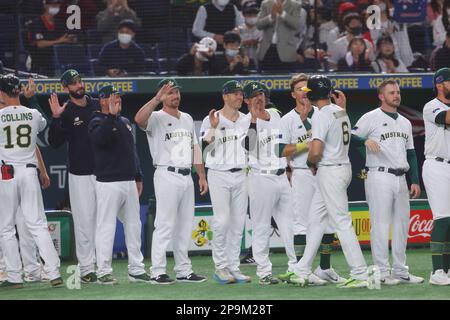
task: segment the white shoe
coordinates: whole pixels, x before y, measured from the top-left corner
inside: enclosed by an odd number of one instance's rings
[[[445,272],[441,269],[437,270],[433,273],[432,271],[430,278],[429,283],[433,285],[440,285],[438,286],[450,285],[450,280]]]
[[[323,286],[327,284],[329,282],[327,281],[322,279],[315,274],[313,273],[311,273],[308,277],[308,286]]]
[[[385,285],[396,285],[400,284],[400,280],[395,278],[389,277],[391,276],[387,276],[384,278],[380,279],[380,284]]]
[[[231,276],[235,279],[237,283],[247,283],[251,282],[251,277],[243,274],[238,270],[236,271],[230,271]]]
[[[30,274],[24,274],[23,278],[24,282],[29,283],[34,283],[41,282],[41,277],[39,276],[34,275]]]
[[[227,268],[222,268],[224,269],[216,269],[216,271],[213,277],[214,280],[222,284],[227,284],[236,282],[236,279],[232,276],[230,272]]]
[[[424,282],[424,278],[412,275],[413,274],[410,274],[406,277],[392,277],[399,280],[401,282],[399,283],[414,284],[419,284]]]
[[[7,280],[7,275],[6,271],[0,271],[0,282],[3,282]]]
[[[315,269],[314,274],[321,279],[331,283],[338,284],[344,283],[348,280],[338,275],[335,270],[331,267],[328,269],[324,270],[319,266]]]

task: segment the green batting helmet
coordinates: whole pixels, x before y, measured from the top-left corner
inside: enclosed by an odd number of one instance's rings
[[[333,89],[331,82],[329,78],[323,75],[313,75],[308,79],[307,83],[307,87],[302,88],[303,91],[307,92],[307,96],[309,100],[314,101],[321,99],[325,99],[329,98],[331,93]]]
[[[0,91],[4,92],[9,95],[15,96],[19,94],[21,91],[22,86],[20,81],[18,77],[17,77],[13,74],[8,74],[6,75],[0,75]]]

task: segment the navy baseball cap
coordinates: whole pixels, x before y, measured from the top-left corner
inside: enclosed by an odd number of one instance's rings
[[[249,98],[251,98],[257,94],[261,92],[265,93],[266,90],[265,89],[260,83],[255,81],[251,81],[245,85],[243,90],[244,92],[244,97],[248,99]]]
[[[439,69],[434,75],[433,79],[434,85],[442,83],[446,81],[450,81],[450,68],[447,67]]]
[[[62,75],[60,80],[63,86],[67,86],[78,81],[79,80],[81,80],[81,77],[77,70],[71,69],[67,69]]]
[[[109,98],[111,94],[117,94],[121,95],[121,93],[112,85],[106,85],[99,90],[99,95],[98,93],[99,98]]]
[[[181,87],[178,83],[174,78],[165,78],[158,83],[157,88],[158,90],[164,86],[166,84],[170,84],[172,88],[181,88]]]
[[[243,88],[241,84],[241,83],[235,80],[230,80],[225,83],[222,88],[222,94],[226,94],[233,93],[239,91],[243,92]]]
[[[18,77],[17,77],[13,74],[8,74],[6,75],[0,75],[0,91],[4,92],[10,95],[17,95],[21,92],[22,85]]]

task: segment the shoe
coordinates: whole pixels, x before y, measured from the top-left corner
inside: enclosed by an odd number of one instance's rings
[[[101,277],[98,277],[97,282],[98,284],[105,285],[114,285],[118,283],[117,279],[113,278],[114,277],[110,274],[107,274]]]
[[[267,276],[260,278],[259,279],[259,284],[262,285],[269,285],[278,284],[279,282],[279,280],[275,278],[271,275],[267,275]]]
[[[42,281],[40,280],[42,280],[40,276],[39,277],[35,275],[29,274],[25,274],[23,277],[24,282],[29,283],[37,283]]]
[[[192,273],[185,277],[177,277],[176,280],[177,282],[194,283],[199,283],[206,282],[207,280],[207,278],[203,276],[196,275],[195,273]]]
[[[23,288],[23,283],[14,283],[10,282],[7,280],[4,281],[0,283],[0,288],[16,289],[20,289]]]
[[[386,276],[385,278],[381,278],[380,280],[380,284],[385,285],[396,285],[400,284],[400,280],[395,278],[389,277],[391,276]]]
[[[50,280],[50,283],[53,288],[54,286],[54,288],[63,286],[64,283],[62,278],[60,277],[57,278],[52,280]]]
[[[251,281],[251,277],[246,275],[245,275],[238,270],[236,271],[232,271],[230,272],[233,277],[237,283],[250,283]]]
[[[352,278],[350,278],[345,282],[337,285],[337,288],[345,288],[343,289],[352,288],[367,288],[368,284],[369,283],[365,280],[360,280]]]
[[[410,274],[406,277],[395,277],[395,279],[397,279],[401,282],[399,283],[414,284],[419,284],[424,282],[424,278],[412,275],[413,274]]]
[[[287,273],[277,275],[276,278],[283,282],[288,283],[289,283],[289,280],[291,276],[295,275],[295,273],[290,271],[285,272]]]
[[[308,283],[308,278],[304,277],[301,277],[297,276],[294,272],[294,274],[290,276],[288,280],[286,282],[289,284],[295,285],[296,286],[305,287],[307,286],[309,282]]]
[[[241,259],[240,263],[243,264],[252,265],[256,265],[256,263],[252,255],[246,255],[245,257]]]
[[[326,280],[324,280],[317,276],[316,274],[312,273],[308,276],[308,286],[323,286],[327,284],[329,282]]]
[[[441,269],[437,270],[433,273],[432,271],[430,278],[429,283],[433,285],[440,285],[438,286],[450,285],[450,280],[445,272]]]
[[[130,282],[136,283],[139,282],[150,283],[151,281],[151,277],[145,272],[143,273],[138,275],[134,275],[128,274],[128,278]]]
[[[80,277],[81,283],[88,284],[97,283],[97,275],[93,272],[91,272],[85,275]]]
[[[0,282],[6,281],[7,279],[7,273],[4,271],[0,271]]]
[[[325,270],[319,266],[315,269],[314,273],[317,277],[321,279],[331,283],[338,284],[344,283],[348,280],[338,275],[335,270],[331,267],[330,268]]]
[[[236,280],[227,268],[222,268],[224,269],[216,269],[213,279],[217,282],[221,284],[228,284],[236,282]]]
[[[150,283],[153,284],[167,285],[174,284],[176,281],[172,279],[166,274],[161,274],[156,277],[152,277],[150,280]]]

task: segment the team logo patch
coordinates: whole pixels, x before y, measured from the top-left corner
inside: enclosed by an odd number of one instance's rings
[[[359,179],[363,180],[367,179],[367,173],[366,169],[361,169],[359,174],[358,177]]]
[[[195,245],[199,247],[201,247],[207,244],[211,241],[213,237],[213,233],[212,232],[209,228],[208,222],[204,219],[200,220],[197,226],[198,228],[192,232],[192,239],[195,240]]]
[[[84,123],[84,122],[82,119],[81,121],[79,117],[75,117],[74,120],[73,124],[74,126],[78,126]]]

